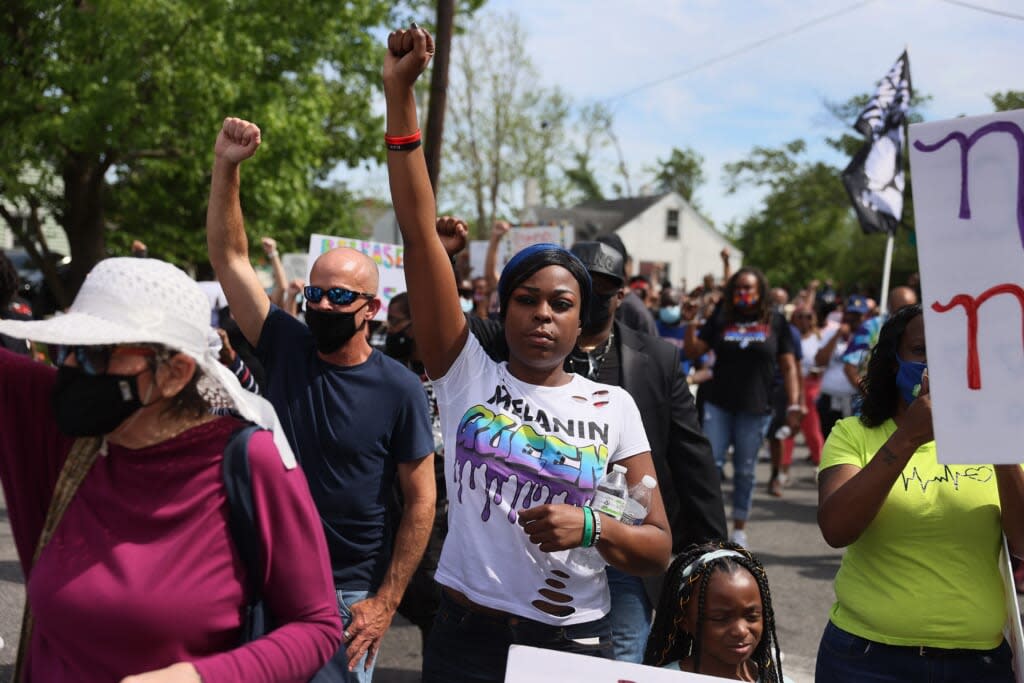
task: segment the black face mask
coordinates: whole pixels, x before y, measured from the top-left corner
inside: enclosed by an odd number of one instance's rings
[[[608,294],[599,294],[595,292],[591,297],[590,307],[586,318],[583,322],[582,326],[584,333],[593,333],[601,330],[611,317],[610,303],[617,293],[616,291]]]
[[[138,393],[137,376],[113,375],[91,375],[76,367],[63,366],[58,369],[57,380],[52,392],[52,405],[59,430],[67,436],[100,436],[109,434],[143,406]]]
[[[355,316],[365,305],[354,311],[348,312],[328,312],[313,308],[307,308],[305,315],[306,322],[314,338],[315,346],[320,353],[330,354],[336,351],[346,344],[364,325],[356,326]]]
[[[409,358],[413,350],[414,342],[412,338],[406,335],[404,329],[403,331],[387,335],[385,339],[385,354],[398,360],[406,361]]]

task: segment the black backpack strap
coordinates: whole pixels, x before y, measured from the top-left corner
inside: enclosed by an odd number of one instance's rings
[[[260,544],[256,521],[252,492],[252,481],[248,450],[249,439],[260,427],[250,424],[238,430],[230,437],[225,448],[223,458],[223,474],[229,514],[228,519],[230,533],[246,568],[247,580],[247,603],[251,605],[262,598],[262,585],[260,565]]]

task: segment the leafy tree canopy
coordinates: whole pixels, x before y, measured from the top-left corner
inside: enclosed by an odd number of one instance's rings
[[[682,149],[673,147],[667,159],[657,159],[657,166],[650,170],[654,175],[655,181],[660,191],[675,191],[690,203],[695,204],[694,193],[706,180],[703,170],[704,159],[702,155],[688,147]]]
[[[1024,109],[1024,91],[1007,91],[1002,93],[995,93],[989,96],[996,112],[1015,110],[1018,109]]]
[[[270,233],[287,249],[302,247],[311,231],[352,232],[351,203],[320,186],[332,167],[382,158],[382,119],[371,110],[371,101],[380,84],[381,32],[389,20],[389,1],[357,0],[329,5],[303,0],[283,5],[269,0],[180,0],[176,2],[9,0],[0,13],[0,116],[6,133],[0,137],[0,200],[21,212],[33,204],[52,211],[69,235],[77,280],[109,250],[120,254],[135,237],[148,243],[151,254],[183,265],[205,261],[204,215],[213,142],[225,115],[251,119],[262,127],[264,143],[257,157],[244,170],[243,199],[251,238]]]

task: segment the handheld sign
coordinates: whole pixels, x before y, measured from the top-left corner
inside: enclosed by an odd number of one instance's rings
[[[499,241],[497,256],[497,267],[499,271],[505,266],[509,259],[525,247],[538,243],[553,243],[566,248],[572,247],[575,231],[572,226],[540,226],[538,227],[514,227]],[[477,277],[485,274],[485,263],[488,240],[475,240],[470,242],[469,249],[471,272],[471,277]]]
[[[910,126],[910,159],[927,344],[928,370],[932,396],[934,429],[938,461],[945,464],[1015,463],[1024,461],[1020,438],[1024,412],[1021,389],[1024,384],[1024,155],[1024,110]]]
[[[582,655],[516,645],[510,646],[506,669],[505,683],[531,683],[554,680],[565,683],[720,683],[730,679],[658,668]]]

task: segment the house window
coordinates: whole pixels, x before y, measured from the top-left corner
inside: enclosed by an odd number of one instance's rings
[[[666,238],[679,238],[679,211],[675,209],[668,209],[666,217]]]

